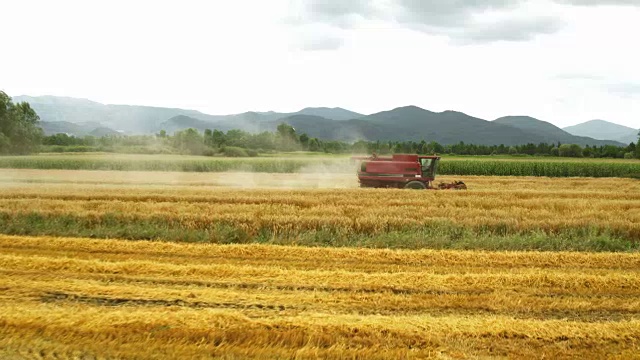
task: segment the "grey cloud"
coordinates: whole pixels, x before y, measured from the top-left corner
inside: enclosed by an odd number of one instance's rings
[[[517,16],[517,9],[525,0],[490,0],[476,1],[454,0],[440,3],[417,0],[399,0],[404,12],[398,18],[400,23],[406,23],[411,27],[429,33],[444,35],[461,44],[480,43],[486,43],[500,41],[528,41],[538,35],[555,33],[563,27],[564,23],[560,18],[548,16]],[[473,16],[486,11],[498,11],[507,15],[490,22],[480,22]]]
[[[418,0],[399,0],[398,2],[400,13],[398,17],[399,22],[404,23],[417,23],[429,26],[456,27],[467,24],[472,14],[479,13],[489,10],[496,10],[513,9],[525,1],[523,0],[482,0],[478,1],[458,0],[454,0],[438,2]]]
[[[481,23],[479,22],[470,22],[461,27],[432,27],[428,29],[420,28],[420,26],[414,27],[428,33],[439,35],[447,36],[455,43],[459,45],[464,45],[488,43],[503,41],[508,41],[515,42],[531,40],[537,36],[543,34],[553,34],[560,30],[565,24],[561,19],[543,16],[536,17],[516,18],[506,18],[490,22]]]
[[[508,19],[497,23],[472,26],[462,35],[458,37],[461,41],[467,41],[476,43],[481,42],[508,41],[528,41],[541,34],[553,34],[560,30],[565,23],[557,18],[549,17],[536,17],[538,18],[514,19]]]
[[[335,50],[341,48],[344,43],[345,29],[355,28],[357,19],[374,17],[369,1],[365,0],[338,1],[334,0],[292,0],[291,5],[292,12],[284,19],[285,23],[294,27],[292,33],[295,33],[292,46],[298,50],[313,51]]]
[[[306,6],[307,10],[314,14],[331,17],[336,16],[340,16],[352,14],[356,14],[365,15],[374,13],[371,1],[364,0],[334,1],[311,0],[306,2]]]
[[[640,0],[555,0],[555,2],[563,4],[581,6],[602,6],[606,5],[621,6],[619,5],[626,6],[640,6]]]
[[[515,16],[513,11],[528,0],[460,0],[438,1],[414,0],[381,1],[371,0],[298,0],[302,5],[298,20],[309,23],[322,23],[341,28],[357,28],[358,20],[383,20],[426,33],[446,36],[460,44],[483,43],[498,41],[527,41],[538,35],[556,33],[564,24],[559,18],[549,17],[531,17]],[[498,11],[507,15],[492,22],[478,22],[474,15],[481,14],[486,11]]]
[[[298,20],[304,23],[324,23],[343,28],[348,28],[354,26],[357,18],[369,18],[376,17],[377,10],[370,0],[347,0],[343,1],[335,0],[298,0],[299,8]]]

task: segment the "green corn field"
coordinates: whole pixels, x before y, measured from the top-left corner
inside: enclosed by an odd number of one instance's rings
[[[640,177],[640,162],[633,163],[629,162],[555,161],[531,160],[532,161],[491,161],[465,160],[447,161],[445,160],[440,162],[439,173],[445,175],[477,175],[510,176],[534,176],[557,177]]]
[[[35,169],[96,170],[141,171],[217,172],[238,171],[248,172],[277,173],[316,172],[339,173],[356,172],[357,164],[345,157],[294,157],[232,158],[215,158],[188,156],[139,155],[36,155],[34,156],[14,156],[0,157],[0,168]],[[603,159],[550,159],[542,158],[520,159],[493,159],[484,157],[472,158],[452,158],[446,157],[441,160],[438,171],[438,175],[462,175],[569,177],[623,177],[640,178],[640,161],[619,161]]]

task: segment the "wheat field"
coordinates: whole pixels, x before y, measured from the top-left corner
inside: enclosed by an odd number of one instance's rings
[[[194,174],[176,173],[14,170],[0,172],[0,233],[17,235],[51,235],[81,237],[116,237],[128,239],[160,239],[176,241],[245,243],[250,242],[313,245],[424,248],[446,248],[522,250],[577,250],[622,251],[637,249],[640,244],[640,182],[632,179],[541,178],[525,177],[465,177],[469,191],[414,191],[383,189],[359,189],[354,175],[292,174]]]
[[[0,356],[35,358],[302,358],[493,358],[506,357],[565,358],[637,357],[640,350],[640,255],[552,252],[499,252],[313,248],[267,245],[228,245],[38,237],[0,236]]]
[[[466,176],[468,191],[415,191],[358,188],[354,175],[311,173],[307,174],[195,173],[43,170],[0,170],[0,358],[76,359],[219,358],[329,358],[393,359],[408,358],[638,358],[640,339],[640,182],[630,179],[605,179]],[[442,176],[441,182],[460,179]]]

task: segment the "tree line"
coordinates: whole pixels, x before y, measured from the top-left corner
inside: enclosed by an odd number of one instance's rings
[[[450,145],[442,145],[434,141],[430,142],[423,141],[419,142],[410,141],[400,142],[358,142],[353,145],[359,149],[382,154],[391,153],[408,153],[431,154],[429,153],[464,155],[505,155],[522,156],[526,155],[539,156],[579,157],[594,158],[640,158],[640,138],[638,144],[632,143],[627,146],[617,146],[611,145],[582,147],[576,144],[546,143],[535,144],[531,143],[513,146],[497,145],[484,145],[466,144],[462,142]]]
[[[599,158],[640,158],[640,138],[638,144],[631,143],[627,146],[617,146],[611,145],[582,147],[575,144],[545,143],[510,146],[500,145],[480,145],[460,143],[444,145],[434,141],[359,141],[352,143],[337,141],[329,141],[311,137],[306,134],[297,134],[294,128],[282,122],[278,127],[276,132],[263,132],[255,134],[239,130],[220,131],[207,129],[203,133],[193,129],[178,131],[172,134],[162,131],[154,135],[124,136],[115,136],[111,135],[98,138],[88,136],[81,138],[62,134],[58,134],[44,137],[43,142],[52,151],[107,151],[145,153],[174,153],[198,155],[255,156],[261,153],[299,151],[319,152],[336,154],[345,153],[374,153],[382,155],[396,153],[475,155],[549,156]]]
[[[39,118],[35,111],[25,102],[14,104],[6,93],[0,90],[0,154],[29,154],[37,151],[41,143],[43,132],[38,126]]]

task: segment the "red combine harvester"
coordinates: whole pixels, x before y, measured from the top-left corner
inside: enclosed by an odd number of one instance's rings
[[[357,173],[361,187],[388,188],[423,189],[467,189],[466,185],[461,181],[457,181],[448,184],[440,183],[436,188],[431,184],[435,179],[438,163],[441,157],[437,156],[424,156],[408,154],[395,154],[390,157],[380,157],[374,154],[372,157],[352,157],[353,160],[361,160],[360,168]]]

